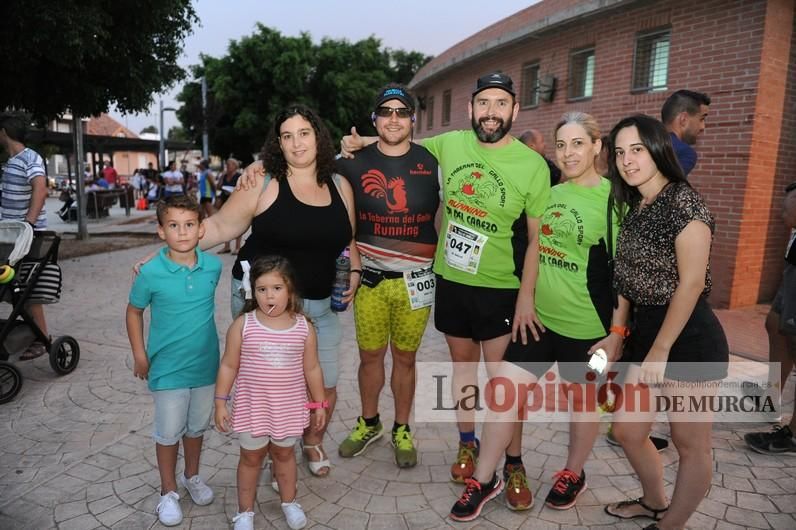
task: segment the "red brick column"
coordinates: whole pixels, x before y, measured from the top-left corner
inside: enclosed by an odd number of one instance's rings
[[[734,307],[754,304],[759,301],[761,287],[770,289],[769,283],[777,279],[762,277],[765,259],[773,259],[776,254],[780,259],[785,248],[780,248],[778,254],[768,244],[766,235],[772,232],[770,224],[779,222],[779,215],[772,215],[771,209],[780,207],[778,202],[771,199],[780,193],[775,184],[782,181],[783,176],[777,177],[779,147],[782,133],[783,113],[794,111],[785,109],[786,91],[794,15],[794,0],[768,0],[765,18],[763,40],[751,139],[749,145],[749,161],[744,192],[742,215],[732,278],[732,285],[728,302],[730,307]]]

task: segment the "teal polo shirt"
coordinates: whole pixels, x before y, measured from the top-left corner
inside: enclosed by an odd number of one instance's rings
[[[214,305],[215,291],[222,269],[222,263],[219,258],[196,249],[197,260],[192,269],[174,262],[168,258],[168,248],[163,248],[157,256],[144,265],[134,282],[129,297],[129,303],[135,307],[143,309],[150,305],[151,313],[147,353],[150,364],[148,380],[150,391],[206,386],[215,383],[219,364],[219,343],[214,317]]]

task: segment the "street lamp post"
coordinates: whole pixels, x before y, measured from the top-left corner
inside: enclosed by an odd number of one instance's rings
[[[203,160],[209,160],[208,136],[207,121],[207,83],[206,76],[203,76],[201,85],[202,107],[203,132],[202,136],[203,144]]]
[[[164,107],[162,99],[160,100],[159,123],[159,154],[160,170],[164,171],[166,167],[165,162],[165,146],[164,123],[163,117],[164,111],[176,111],[177,109],[170,107]]]

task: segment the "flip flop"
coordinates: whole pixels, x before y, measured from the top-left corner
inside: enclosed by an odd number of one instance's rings
[[[320,444],[314,445],[306,445],[302,443],[302,451],[306,453],[307,450],[313,450],[317,452],[319,459],[318,461],[310,461],[307,457],[307,462],[310,472],[315,476],[320,477],[324,477],[329,474],[331,467],[330,462]]]
[[[653,509],[645,504],[640,497],[639,499],[622,501],[617,503],[606,505],[604,508],[605,513],[618,518],[624,519],[648,518],[656,521],[661,520],[662,516],[660,515],[667,511],[669,507],[668,506],[662,509]],[[617,508],[623,508],[635,505],[638,505],[651,513],[647,514],[638,514],[630,516],[626,516],[615,513],[608,509],[612,507]]]

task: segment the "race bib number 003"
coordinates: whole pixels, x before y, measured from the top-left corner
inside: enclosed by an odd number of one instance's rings
[[[445,260],[448,265],[456,269],[472,274],[476,274],[478,270],[484,247],[488,239],[488,237],[456,223],[449,221],[446,234]]]
[[[418,309],[431,306],[434,300],[435,286],[435,278],[431,267],[404,272],[404,278],[412,311]]]

